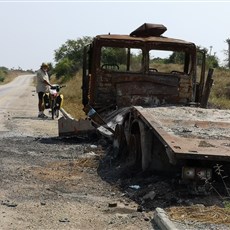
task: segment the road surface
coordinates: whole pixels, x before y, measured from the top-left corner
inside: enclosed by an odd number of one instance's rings
[[[50,118],[44,122],[37,118],[38,110],[38,102],[37,93],[35,92],[34,79],[34,75],[23,75],[16,77],[13,81],[8,84],[0,86],[0,121],[1,119],[0,128],[0,133],[4,133],[7,135],[13,135],[17,134],[24,135],[31,135],[31,134],[41,136],[53,135],[54,136],[58,134],[57,125],[57,121],[54,121]],[[41,131],[39,127],[43,126]],[[48,111],[45,112],[48,114]]]

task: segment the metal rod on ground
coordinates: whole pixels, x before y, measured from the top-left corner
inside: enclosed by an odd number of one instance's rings
[[[65,118],[68,118],[72,120],[75,119],[62,108],[60,110],[61,112]]]
[[[92,121],[93,122],[98,126],[102,126],[107,129],[112,133],[114,134],[115,132],[112,128],[107,125],[107,124],[97,112],[90,106],[89,105],[90,109],[88,113],[88,116]]]
[[[201,105],[200,107],[202,108],[206,108],[208,103],[208,100],[210,93],[213,82],[212,76],[213,74],[214,69],[212,69],[210,68],[208,72],[207,78],[206,80],[204,92],[202,96]]]

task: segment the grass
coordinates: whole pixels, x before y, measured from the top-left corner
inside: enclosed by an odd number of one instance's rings
[[[230,70],[215,69],[214,72],[213,77],[214,81],[211,92],[209,100],[209,104],[217,108],[224,109],[230,109]]]
[[[228,209],[224,209],[215,205],[213,206],[209,206],[205,207],[204,205],[200,204],[195,204],[197,205],[186,206],[174,207],[166,208],[167,214],[169,215],[170,219],[184,223],[186,223],[190,222],[194,224],[194,228],[198,223],[223,224],[229,224],[230,222],[230,212]],[[199,229],[201,228],[196,228]]]
[[[230,210],[230,201],[224,201],[224,205],[225,209]]]

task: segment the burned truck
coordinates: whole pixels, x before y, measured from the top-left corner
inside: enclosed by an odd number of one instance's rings
[[[113,140],[114,156],[144,170],[150,170],[166,172],[181,172],[183,180],[198,180],[212,177],[215,165],[222,167],[227,171],[230,160],[230,111],[206,108],[212,82],[213,69],[205,70],[205,53],[198,49],[194,43],[162,36],[167,29],[164,25],[145,23],[128,35],[109,34],[96,36],[91,44],[85,47],[84,54],[82,92],[82,101],[85,112],[90,119],[94,127],[104,135]]]

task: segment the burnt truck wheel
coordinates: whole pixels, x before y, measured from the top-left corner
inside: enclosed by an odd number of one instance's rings
[[[141,170],[142,168],[142,158],[141,143],[141,139],[140,134],[139,132],[135,132],[130,135],[130,137],[128,149],[128,159],[127,157],[128,162],[127,162],[131,167],[135,167],[135,169]]]
[[[127,150],[127,143],[124,131],[124,127],[122,125],[118,124],[117,123],[115,130],[113,142],[113,154],[114,158],[120,158],[125,155],[125,154]]]

